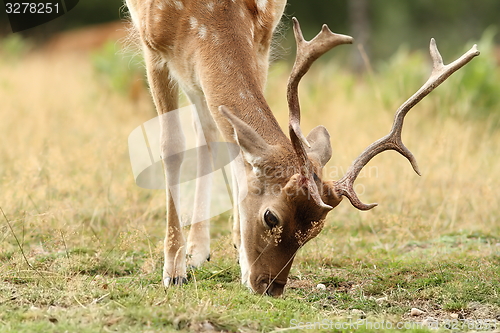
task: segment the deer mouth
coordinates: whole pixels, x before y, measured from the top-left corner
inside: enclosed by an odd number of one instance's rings
[[[252,286],[254,291],[259,294],[263,294],[268,295],[274,297],[278,297],[282,295],[286,284],[286,280],[279,279],[266,274],[263,274],[258,276],[256,280],[255,285]]]

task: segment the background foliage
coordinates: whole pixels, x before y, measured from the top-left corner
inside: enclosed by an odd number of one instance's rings
[[[363,2],[367,12],[368,43],[367,47],[376,59],[383,58],[392,55],[401,44],[408,44],[410,48],[426,48],[430,37],[436,38],[440,44],[442,49],[446,51],[469,40],[478,40],[485,29],[491,26],[499,27],[500,2],[496,0],[464,1],[446,0],[435,1],[431,0],[410,1],[406,0],[290,0],[286,12],[289,19],[285,19],[286,26],[290,26],[289,21],[290,16],[297,16],[302,23],[306,36],[313,34],[320,28],[321,24],[326,23],[335,31],[352,34],[355,38],[359,37],[353,31],[350,11],[354,2]],[[81,0],[76,8],[57,20],[24,33],[42,40],[58,30],[71,29],[90,24],[100,23],[124,18],[123,0]],[[4,12],[2,3],[0,7],[0,34],[5,34],[9,32],[8,21]],[[498,36],[495,41],[500,41]]]

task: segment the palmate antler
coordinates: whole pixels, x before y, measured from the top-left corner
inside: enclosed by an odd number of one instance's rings
[[[351,165],[344,177],[338,181],[334,183],[334,189],[339,196],[342,195],[348,198],[353,206],[361,210],[369,210],[378,204],[365,204],[360,201],[353,188],[353,185],[362,168],[376,155],[386,150],[396,150],[409,160],[415,172],[420,175],[416,160],[413,155],[404,145],[401,138],[402,129],[404,118],[409,110],[449,77],[449,76],[472,60],[476,56],[480,54],[475,45],[468,51],[458,59],[448,65],[444,65],[442,58],[437,48],[435,40],[431,38],[430,47],[430,53],[433,63],[433,69],[430,77],[426,83],[397,110],[391,131],[388,135],[376,141],[366,148]]]
[[[298,155],[300,166],[300,171],[307,186],[309,193],[313,199],[320,207],[327,208],[333,208],[323,203],[313,176],[311,163],[307,155],[305,146],[310,147],[309,143],[303,134],[300,127],[300,107],[298,95],[298,85],[301,79],[307,72],[315,60],[334,47],[343,44],[350,44],[354,41],[352,37],[344,35],[332,33],[327,25],[323,25],[321,32],[310,41],[304,40],[297,18],[293,17],[294,32],[297,46],[297,52],[295,61],[289,79],[287,89],[287,97],[289,109],[289,126],[290,138],[295,151]]]

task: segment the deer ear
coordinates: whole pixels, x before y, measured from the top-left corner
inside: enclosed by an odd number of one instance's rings
[[[258,133],[245,122],[236,116],[225,106],[220,106],[219,110],[232,126],[234,130],[234,137],[243,152],[243,156],[246,161],[254,167],[259,167],[263,165],[263,161],[266,161],[268,157],[272,156],[273,147],[266,142]]]
[[[260,21],[265,23],[261,25],[266,25],[271,24],[271,29],[274,30],[278,24],[283,14],[287,1],[285,0],[246,0],[246,5],[249,10],[253,13],[260,16]]]
[[[332,155],[332,150],[330,142],[330,136],[327,130],[324,126],[317,126],[307,135],[307,140],[310,144],[310,148],[306,148],[309,159],[317,161],[323,168],[330,159]]]

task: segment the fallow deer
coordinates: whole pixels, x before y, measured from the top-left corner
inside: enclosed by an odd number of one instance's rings
[[[376,204],[366,205],[359,200],[352,186],[360,171],[375,155],[390,149],[398,151],[409,160],[415,171],[419,173],[415,158],[400,140],[404,117],[410,109],[453,73],[479,54],[475,46],[452,64],[444,65],[433,38],[429,49],[434,65],[430,79],[397,110],[392,129],[388,135],[370,145],[353,163],[343,178],[337,181],[322,179],[322,169],[331,157],[330,135],[323,126],[316,127],[306,137],[301,132],[298,93],[298,82],[318,57],[337,45],[353,43],[351,37],[332,33],[327,26],[310,42],[304,40],[297,20],[293,19],[297,48],[297,56],[289,80],[287,94],[290,115],[289,138],[284,134],[268,105],[263,93],[268,69],[271,39],[284,11],[287,0],[126,0],[134,27],[138,33],[142,45],[150,88],[159,115],[178,109],[178,87],[182,88],[196,108],[203,128],[196,128],[199,141],[208,143],[208,149],[198,151],[198,173],[207,174],[211,172],[211,155],[219,130],[225,140],[239,146],[243,160],[243,170],[232,170],[236,173],[243,171],[245,184],[234,181],[234,223],[233,240],[239,251],[242,282],[257,293],[278,296],[283,293],[292,262],[298,249],[320,232],[328,213],[341,202],[343,196],[347,197],[353,206],[361,210],[372,209]],[[163,274],[164,286],[185,283],[187,265],[197,267],[210,257],[210,245],[207,203],[210,198],[210,180],[200,176],[197,183],[193,216],[204,221],[192,225],[186,243],[175,207],[181,196],[173,187],[167,186],[167,219],[164,249],[165,260]],[[176,117],[169,117],[169,124],[161,123],[161,150],[167,184],[178,184],[184,149],[184,137]],[[248,188],[248,194],[241,190],[242,186]]]

